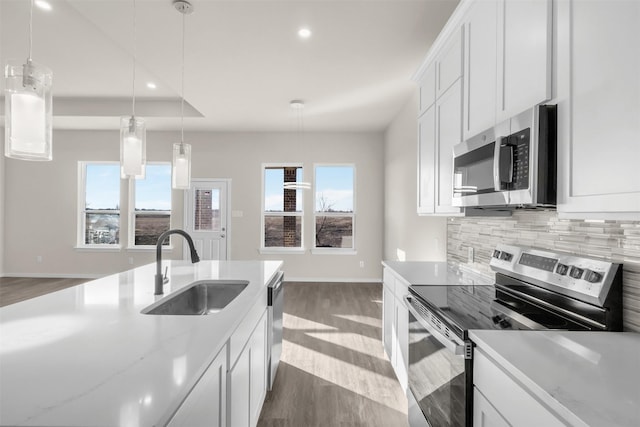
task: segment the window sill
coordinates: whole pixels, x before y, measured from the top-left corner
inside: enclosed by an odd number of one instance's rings
[[[260,254],[292,254],[301,255],[306,253],[306,249],[302,248],[262,248],[258,250]]]
[[[157,250],[155,245],[141,245],[139,246],[130,246],[126,248],[126,251],[131,252],[140,252],[153,251]],[[165,252],[171,251],[175,248],[174,247],[170,245],[168,246],[162,246],[162,251]]]
[[[74,250],[82,252],[119,252],[122,250],[122,246],[118,245],[84,245],[80,246],[74,246]]]
[[[312,248],[310,252],[314,255],[357,255],[357,251],[352,248]]]

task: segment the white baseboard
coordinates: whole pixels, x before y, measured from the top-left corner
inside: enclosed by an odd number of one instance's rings
[[[349,283],[365,283],[378,284],[382,283],[382,278],[337,278],[315,277],[306,277],[300,278],[287,276],[285,273],[284,282],[321,282],[342,283],[340,282]]]
[[[64,278],[73,279],[97,279],[106,276],[107,274],[102,275],[94,274],[78,274],[44,273],[5,273],[0,277],[7,277],[30,278],[57,278],[66,279]]]

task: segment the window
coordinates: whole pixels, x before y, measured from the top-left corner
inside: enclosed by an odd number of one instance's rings
[[[171,207],[171,163],[147,163],[146,168],[146,176],[144,180],[130,180],[130,205],[131,213],[129,246],[145,246],[156,245],[159,235],[170,229]],[[169,239],[166,239],[162,244],[169,245]]]
[[[120,234],[120,169],[118,163],[108,162],[99,163],[87,162],[79,162],[79,169],[80,176],[79,183],[79,200],[80,214],[78,238],[78,246],[118,247]]]
[[[293,183],[302,183],[303,177],[303,170],[301,166],[295,165],[291,166],[263,166],[263,210],[262,249],[293,250],[299,250],[303,248],[302,232],[303,228],[303,190]],[[287,189],[285,184],[289,184]]]
[[[355,218],[354,207],[354,182],[355,170],[353,165],[317,165],[315,169],[315,209],[314,213],[315,235],[314,248],[338,248],[351,250],[355,249],[354,240],[354,222]]]

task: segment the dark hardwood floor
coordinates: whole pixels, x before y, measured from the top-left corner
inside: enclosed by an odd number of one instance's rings
[[[406,398],[383,351],[381,340],[382,286],[377,284],[327,283],[287,283],[285,285],[283,353],[273,390],[266,397],[258,427],[338,426],[343,427],[398,427],[407,426]]]
[[[71,279],[49,278],[24,278],[0,277],[0,307],[6,306],[14,303],[46,294],[87,282],[89,279]]]

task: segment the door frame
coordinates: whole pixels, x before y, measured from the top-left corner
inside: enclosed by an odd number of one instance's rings
[[[214,182],[218,184],[222,184],[226,186],[226,196],[224,201],[226,205],[225,213],[226,217],[226,224],[225,237],[226,261],[231,259],[230,245],[231,235],[231,196],[232,178],[192,178],[190,183],[209,183]],[[184,192],[183,215],[183,229],[189,230],[190,212],[191,194],[192,188],[190,185],[190,188]],[[187,249],[187,245],[183,245],[183,258],[188,260],[189,254],[186,253]]]

